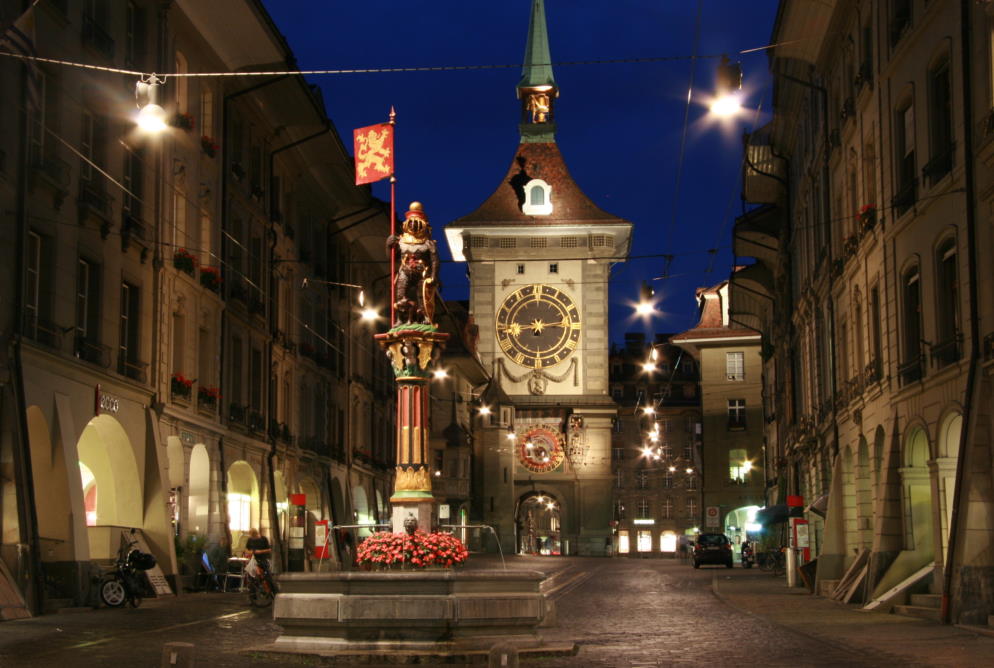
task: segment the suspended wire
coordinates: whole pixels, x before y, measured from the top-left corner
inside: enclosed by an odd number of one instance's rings
[[[0,55],[22,60],[139,77],[146,77],[153,74],[160,79],[166,79],[174,77],[191,78],[255,77],[268,76],[314,76],[360,74],[496,70],[503,69],[521,69],[522,63],[501,64],[424,66],[336,69],[241,71],[235,72],[183,72],[165,73],[151,72],[95,65],[60,59],[22,54],[0,49]],[[616,64],[673,62],[698,59],[719,59],[721,54],[698,55],[689,56],[670,56],[580,60],[554,62],[542,65],[555,67],[606,64]]]
[[[672,237],[676,224],[679,204],[682,173],[689,122],[689,115],[691,107],[698,49],[700,41],[701,27],[702,0],[697,0],[697,10],[696,14],[693,53],[691,57],[690,71],[681,138],[678,156],[670,223],[667,228],[665,249],[669,250],[672,245]],[[668,257],[661,278],[668,278],[672,257]]]

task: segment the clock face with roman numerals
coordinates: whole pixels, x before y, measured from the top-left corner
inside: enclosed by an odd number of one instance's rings
[[[506,356],[519,365],[535,369],[553,366],[565,360],[578,346],[581,326],[578,308],[566,294],[553,287],[538,284],[525,286],[508,295],[498,309],[496,323],[497,343]]]

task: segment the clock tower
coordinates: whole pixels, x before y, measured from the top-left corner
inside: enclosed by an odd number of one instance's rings
[[[543,0],[533,0],[523,71],[516,93],[521,102],[520,141],[505,179],[477,210],[450,223],[444,231],[454,260],[467,262],[470,279],[470,309],[480,330],[478,353],[493,377],[482,400],[492,412],[482,417],[477,445],[477,516],[497,528],[504,550],[557,554],[604,554],[610,544],[611,498],[611,430],[617,407],[608,392],[608,308],[610,267],[628,257],[632,224],[600,209],[583,193],[571,177],[555,140],[558,89],[553,75]]]

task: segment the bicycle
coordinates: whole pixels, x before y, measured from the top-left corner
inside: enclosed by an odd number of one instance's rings
[[[781,575],[785,572],[786,566],[786,558],[782,547],[781,549],[769,550],[762,552],[757,555],[757,563],[760,569],[767,572],[771,572],[775,575]]]
[[[249,602],[252,607],[267,607],[271,605],[278,591],[277,587],[268,568],[257,564],[257,572],[253,575],[247,568],[244,573],[245,586],[248,592]]]

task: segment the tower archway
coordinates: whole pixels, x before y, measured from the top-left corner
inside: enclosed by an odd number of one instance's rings
[[[541,491],[530,491],[519,498],[515,515],[515,520],[518,531],[517,553],[552,556],[562,554],[561,525],[562,507],[558,498],[549,492]]]

